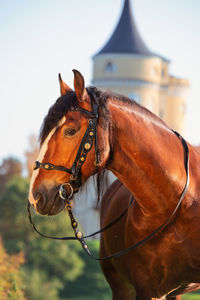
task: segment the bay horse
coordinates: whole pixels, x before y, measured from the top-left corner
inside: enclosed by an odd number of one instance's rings
[[[35,165],[30,185],[29,201],[40,214],[51,215],[59,213],[66,206],[66,199],[71,199],[91,175],[100,172],[106,168],[114,173],[135,198],[134,204],[129,210],[122,229],[117,223],[116,228],[102,234],[101,255],[112,254],[113,250],[126,248],[144,239],[163,223],[173,212],[186,186],[187,178],[185,167],[185,151],[182,140],[159,118],[135,102],[123,96],[112,93],[103,92],[95,88],[85,88],[84,79],[80,71],[74,70],[74,92],[59,76],[61,96],[50,109],[44,121],[40,136],[41,149]],[[200,288],[200,240],[199,236],[200,224],[200,193],[199,189],[200,167],[200,154],[190,144],[185,142],[189,151],[189,162],[190,181],[187,191],[175,216],[167,226],[146,243],[124,255],[101,263],[104,273],[111,286],[114,300],[126,299],[149,300],[169,295],[176,295]],[[108,195],[109,201],[102,201],[102,224],[106,223],[110,216],[114,217],[127,202],[128,197],[115,203]],[[121,237],[120,232],[124,233]]]

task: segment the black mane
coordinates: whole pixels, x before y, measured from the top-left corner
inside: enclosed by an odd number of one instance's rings
[[[57,125],[59,121],[67,112],[72,105],[74,105],[74,104],[76,100],[75,92],[71,91],[66,94],[66,95],[59,97],[55,103],[51,106],[45,118],[44,119],[42,126],[41,125],[40,135],[39,140],[40,138],[40,145],[42,145],[44,141],[52,129],[57,126]]]
[[[67,94],[60,97],[57,100],[50,108],[45,118],[41,127],[39,139],[40,140],[40,144],[41,146],[52,129],[56,127],[58,123],[61,119],[68,111],[70,107],[74,106],[77,101],[76,95],[74,91],[71,91],[67,93]],[[103,117],[106,110],[106,104],[108,96],[94,87],[90,87],[89,86],[88,91],[94,93],[99,101],[99,107],[102,108],[103,113]]]
[[[44,141],[52,129],[56,127],[58,123],[61,119],[68,111],[70,107],[74,106],[77,101],[76,95],[74,91],[67,92],[67,94],[60,97],[57,100],[50,108],[43,122],[40,132],[40,145],[42,145]],[[107,102],[108,98],[112,98],[117,100],[125,104],[133,106],[136,111],[138,110],[143,112],[144,114],[149,116],[150,119],[161,123],[166,124],[162,120],[145,108],[131,99],[122,95],[116,94],[112,92],[103,92],[94,87],[86,88],[90,94],[95,94],[98,101],[99,108],[101,111],[101,115],[105,121],[107,121],[109,113],[107,109]],[[107,122],[103,122],[103,126],[107,127]]]

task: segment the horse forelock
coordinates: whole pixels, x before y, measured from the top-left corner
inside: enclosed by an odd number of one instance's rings
[[[67,112],[70,108],[72,106],[73,106],[76,101],[76,99],[75,92],[71,91],[67,93],[67,94],[60,97],[57,100],[50,108],[47,114],[44,119],[43,123],[41,127],[39,140],[41,146],[45,140],[51,131],[51,130],[57,126],[59,122],[62,118]]]
[[[50,108],[47,114],[44,119],[43,123],[40,130],[40,135],[39,137],[40,145],[42,145],[46,138],[53,128],[55,128],[64,115],[65,115],[72,106],[74,106],[77,101],[76,95],[74,91],[69,91],[67,94],[60,97],[57,100]],[[98,104],[102,111],[102,115],[105,119],[108,114],[107,109],[106,111],[106,106],[107,98],[110,96],[107,94],[102,92],[96,88],[94,87],[89,87],[88,90],[89,91],[96,94],[95,95],[99,102]]]

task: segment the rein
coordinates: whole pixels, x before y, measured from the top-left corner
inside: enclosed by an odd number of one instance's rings
[[[70,204],[69,200],[66,201],[66,206],[71,223],[71,225],[74,231],[75,236],[63,237],[59,237],[49,236],[44,234],[39,231],[33,222],[31,215],[30,207],[30,203],[28,200],[27,207],[27,211],[29,219],[30,222],[34,230],[41,236],[45,238],[59,240],[78,240],[81,244],[83,248],[86,252],[88,255],[97,260],[101,260],[101,258],[95,258],[93,254],[91,252],[84,239],[86,239],[94,236],[98,234],[103,232],[108,229],[120,220],[126,213],[133,202],[134,200],[134,196],[132,196],[130,201],[127,207],[118,217],[108,224],[99,230],[91,234],[84,236],[82,232],[80,231],[78,227],[78,223],[75,218],[73,214],[71,205]]]
[[[90,94],[92,101],[92,112],[85,110],[78,106],[71,108],[72,111],[78,111],[84,113],[90,117],[87,128],[80,145],[72,167],[69,169],[62,166],[57,166],[50,163],[41,163],[36,161],[34,169],[43,168],[47,170],[59,170],[71,174],[69,182],[61,184],[59,191],[60,197],[66,201],[66,207],[71,221],[71,225],[74,231],[74,237],[56,237],[45,235],[39,232],[32,220],[29,201],[27,205],[27,209],[29,220],[33,228],[40,236],[51,239],[62,240],[78,240],[87,254],[93,259],[101,261],[118,257],[125,254],[150,240],[158,233],[169,225],[172,219],[180,206],[185,195],[189,184],[189,149],[187,143],[181,135],[175,131],[172,132],[178,137],[182,144],[184,151],[184,164],[186,175],[186,183],[175,208],[171,214],[163,223],[144,239],[133,245],[125,249],[105,257],[95,257],[91,252],[84,239],[94,236],[105,231],[119,221],[127,212],[134,199],[133,195],[126,209],[115,219],[107,225],[99,230],[85,237],[78,227],[78,223],[73,215],[72,208],[70,204],[70,200],[74,193],[78,192],[81,185],[81,167],[85,161],[88,153],[91,150],[94,139],[95,147],[95,163],[98,167],[99,160],[98,141],[97,137],[98,111],[98,104],[95,93]],[[70,189],[70,193],[68,196],[66,189],[67,185]]]

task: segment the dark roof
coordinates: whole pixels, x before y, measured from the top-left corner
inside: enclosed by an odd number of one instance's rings
[[[130,0],[125,0],[123,10],[119,21],[117,26],[112,35],[106,44],[96,55],[108,53],[116,53],[139,54],[147,56],[159,56],[150,51],[148,48],[140,35],[135,22],[131,11],[131,7]]]

